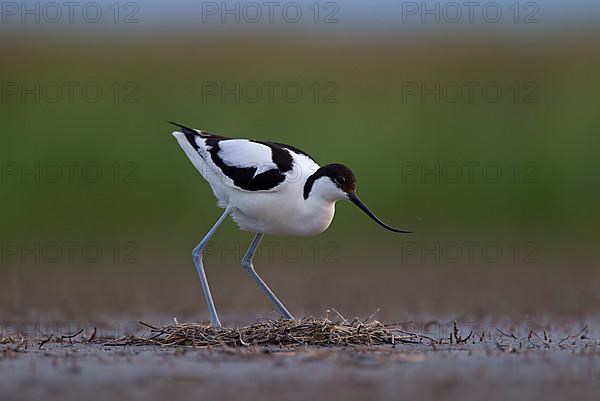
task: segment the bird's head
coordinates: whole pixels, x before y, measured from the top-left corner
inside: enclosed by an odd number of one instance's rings
[[[304,187],[304,198],[307,199],[312,196],[319,197],[329,202],[335,202],[339,200],[349,200],[356,205],[377,223],[387,229],[391,231],[402,233],[413,233],[410,231],[402,230],[389,226],[376,216],[358,197],[356,193],[356,179],[352,171],[347,166],[338,163],[334,163],[323,166],[309,177]]]

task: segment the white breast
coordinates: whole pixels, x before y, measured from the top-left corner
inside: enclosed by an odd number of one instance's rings
[[[319,167],[311,158],[305,155],[290,151],[294,160],[293,169],[286,174],[287,178],[285,182],[278,186],[276,191],[255,193],[247,192],[236,193],[230,199],[230,204],[235,207],[232,217],[243,231],[258,232],[274,235],[290,235],[309,236],[323,232],[330,224],[333,218],[335,210],[334,203],[320,203],[314,199],[304,200],[303,195],[304,185],[309,176],[313,174]]]

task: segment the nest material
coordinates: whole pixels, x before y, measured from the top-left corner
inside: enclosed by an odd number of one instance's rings
[[[142,322],[139,323],[150,329],[150,335],[141,337],[134,336],[122,338],[114,341],[111,345],[148,345],[171,346],[191,346],[195,347],[218,346],[238,347],[251,346],[297,346],[301,345],[320,346],[367,346],[403,343],[417,344],[435,342],[435,340],[429,337],[404,331],[397,325],[385,325],[377,321],[363,322],[356,319],[351,322],[334,322],[326,318],[308,318],[300,321],[288,320],[271,320],[259,322],[248,326],[233,328],[224,328],[214,327],[206,323],[178,323],[161,327],[155,327]]]

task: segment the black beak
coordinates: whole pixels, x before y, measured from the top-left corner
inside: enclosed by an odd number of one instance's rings
[[[356,205],[362,210],[370,217],[376,222],[383,227],[391,231],[401,233],[414,233],[411,231],[401,230],[390,226],[385,223],[376,216],[358,197],[355,192],[351,192],[347,194],[350,201]]]

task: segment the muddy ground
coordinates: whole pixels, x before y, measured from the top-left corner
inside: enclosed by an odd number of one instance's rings
[[[456,320],[460,336],[468,341],[432,345],[428,342],[371,347],[319,347],[167,348],[147,346],[114,346],[107,338],[148,334],[137,320],[158,324],[199,320],[206,316],[197,284],[184,276],[176,279],[127,277],[114,281],[114,276],[62,275],[61,280],[20,272],[17,280],[5,281],[0,296],[3,300],[0,354],[0,400],[203,400],[381,400],[385,399],[430,400],[596,400],[600,392],[600,316],[597,312],[599,288],[598,274],[586,270],[581,273],[541,271],[518,275],[514,272],[459,274],[455,271],[372,272],[368,281],[351,273],[334,281],[316,273],[303,278],[269,272],[265,273],[297,315],[318,315],[339,318],[329,305],[341,313],[366,319],[381,306],[382,310],[371,317],[386,323],[401,323],[406,330],[446,340]],[[247,283],[212,274],[223,321],[229,325],[248,324],[259,318],[276,317],[267,302]],[[84,329],[77,337],[66,338]]]
[[[590,338],[546,341],[541,338],[515,340],[508,334],[494,339],[434,347],[427,345],[402,345],[373,347],[316,348],[312,347],[279,348],[209,349],[142,347],[119,347],[64,341],[44,343],[41,348],[38,341],[30,341],[27,348],[4,344],[0,368],[0,400],[44,400],[157,400],[166,399],[189,400],[298,400],[321,399],[368,400],[401,399],[441,400],[450,399],[473,400],[539,399],[550,400],[594,400],[600,393],[600,342]]]

